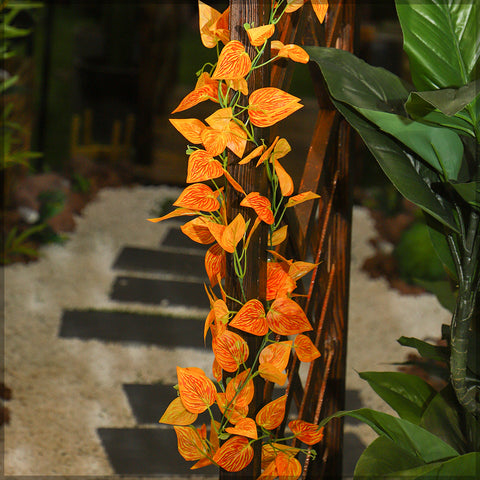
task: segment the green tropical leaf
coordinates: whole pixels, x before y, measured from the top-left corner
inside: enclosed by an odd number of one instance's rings
[[[480,45],[480,10],[475,2],[468,0],[404,0],[396,0],[396,7],[404,38],[404,48],[409,58],[412,77],[417,90],[421,91],[457,87],[461,87],[478,78],[478,72]]]
[[[422,357],[425,358],[443,362],[448,362],[449,356],[449,349],[445,347],[433,345],[413,337],[409,337],[401,336],[397,341],[400,345],[415,348]]]
[[[447,280],[435,280],[415,279],[415,283],[419,285],[435,295],[441,305],[452,313],[454,312],[456,305],[456,297],[455,293],[452,289],[451,283]]]
[[[324,425],[333,418],[337,418],[345,416],[350,416],[362,421],[371,427],[377,434],[388,438],[402,448],[426,463],[434,462],[447,459],[458,455],[457,451],[445,442],[423,428],[409,421],[384,413],[365,408],[355,410],[338,412],[330,416],[321,422],[320,426]]]
[[[456,133],[448,129],[426,125],[419,122],[413,121],[403,116],[389,113],[361,108],[356,108],[361,114],[376,125],[383,131],[392,135],[417,154],[430,165],[439,173],[444,173],[447,179],[456,180],[462,165],[463,151],[463,145],[460,139]]]
[[[460,453],[467,453],[467,443],[460,427],[460,419],[459,415],[460,407],[451,386],[449,385],[441,391],[437,393],[427,406],[421,418],[420,425],[453,447]]]
[[[419,377],[399,372],[362,372],[358,375],[368,382],[372,389],[404,419],[408,420],[413,423],[419,424],[425,409],[431,399],[435,396],[436,392],[429,384]]]
[[[425,465],[423,461],[408,451],[400,447],[394,442],[387,437],[381,436],[374,440],[361,455],[356,465],[354,473],[354,480],[358,479],[383,478],[389,478],[388,474],[399,471],[406,470]]]
[[[480,182],[473,181],[475,182],[459,183],[455,183],[451,182],[451,184],[464,200],[477,209],[480,208]]]

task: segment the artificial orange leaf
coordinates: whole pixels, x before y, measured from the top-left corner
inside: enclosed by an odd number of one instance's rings
[[[247,438],[243,436],[233,436],[226,441],[215,454],[213,458],[214,462],[224,469],[230,472],[236,472],[242,470],[249,465],[252,460],[254,455],[254,451]]]
[[[236,40],[232,40],[225,45],[219,56],[217,65],[211,79],[220,80],[218,79],[227,80],[235,80],[245,77],[250,70],[251,66],[251,60],[242,43]]]
[[[174,206],[182,207],[194,210],[209,211],[219,210],[220,204],[211,188],[204,184],[196,183],[186,187],[174,203]]]
[[[215,319],[215,312],[212,307],[205,321],[204,328],[204,343],[206,340],[206,336],[208,332],[209,329],[213,323]]]
[[[227,226],[213,222],[207,222],[206,224],[210,232],[218,243],[219,243],[221,247],[222,237],[226,227]]]
[[[291,151],[291,147],[287,140],[284,138],[280,138],[276,144],[275,144],[272,155],[271,161],[276,160],[277,160],[284,157]]]
[[[277,160],[274,160],[274,166],[275,172],[278,178],[279,183],[282,195],[285,197],[292,195],[294,188],[293,180]]]
[[[241,92],[244,95],[248,95],[248,84],[245,78],[239,78],[241,79],[231,80],[226,80],[226,85],[227,83],[228,88]]]
[[[206,456],[198,460],[192,467],[191,465],[190,469],[193,470],[205,467],[213,464],[212,460],[208,457]]]
[[[270,461],[267,465],[264,461],[262,457],[262,467],[263,471],[261,475],[256,479],[259,480],[272,480],[277,478],[278,474],[276,467],[275,461]]]
[[[282,452],[279,452],[275,460],[278,475],[280,480],[297,480],[301,476],[302,472],[302,467],[299,461],[295,458]]]
[[[326,0],[311,0],[312,6],[315,13],[320,23],[323,23],[324,20],[328,9],[328,1]]]
[[[257,413],[255,421],[260,426],[268,430],[272,430],[278,427],[282,422],[284,418],[287,398],[287,394],[272,401],[266,405]]]
[[[228,402],[232,402],[237,407],[248,407],[254,396],[254,389],[253,378],[246,381],[250,373],[250,368],[240,373],[227,384],[226,392],[226,398]]]
[[[299,453],[300,449],[286,445],[277,443],[273,443],[269,444],[267,443],[262,446],[262,468],[264,464],[266,465],[273,461],[274,462],[276,457],[280,452],[286,455],[291,457],[295,457]]]
[[[285,45],[280,41],[276,41],[272,42],[271,47],[272,50],[278,50],[277,54],[279,57],[288,58],[296,62],[306,64],[309,60],[309,55],[304,49],[297,45],[291,44]]]
[[[258,89],[251,93],[249,97],[249,106],[248,111],[249,117],[253,125],[260,127],[269,127],[282,120],[304,106],[299,103],[300,99],[286,92],[274,87],[267,87]]]
[[[294,280],[298,280],[308,273],[318,265],[313,263],[308,262],[296,261],[291,264],[288,271],[289,276]]]
[[[202,87],[196,88],[185,96],[175,110],[173,110],[171,114],[186,110],[192,107],[197,105],[202,102],[208,100],[218,102],[218,93],[212,84],[207,84]]]
[[[276,262],[269,262],[267,265],[267,277],[266,300],[272,300],[290,294],[296,287],[296,283],[289,275],[284,264]]]
[[[229,124],[233,117],[232,108],[228,107],[229,108],[222,108],[215,111],[215,112],[205,119],[208,125],[214,129],[221,131],[226,130]]]
[[[205,148],[210,155],[215,156],[220,155],[225,149],[227,145],[227,139],[225,135],[215,129],[210,127],[206,127],[202,132],[201,137],[202,142]]]
[[[244,236],[246,229],[246,224],[243,216],[239,213],[231,223],[227,225],[223,232],[220,244],[225,251],[232,253],[235,251],[237,245]]]
[[[181,216],[187,216],[198,215],[198,211],[185,208],[177,208],[171,212],[161,217],[149,219],[147,220],[153,223],[157,223],[167,219],[176,217]]]
[[[277,136],[269,147],[263,152],[258,161],[256,165],[257,167],[269,158],[274,148],[278,142],[279,141],[279,137]]]
[[[284,241],[286,240],[288,227],[287,224],[279,229],[275,230],[271,236],[270,243],[268,243],[272,246],[276,246],[279,245]]]
[[[217,274],[219,274],[220,278],[224,278],[226,274],[226,257],[225,252],[221,246],[217,243],[210,247],[205,256],[205,266],[206,272],[212,287],[213,287],[218,283]]]
[[[202,459],[205,455],[205,446],[199,433],[193,426],[174,426],[177,437],[178,445],[178,450],[184,459],[189,461]]]
[[[247,250],[251,239],[253,234],[258,227],[261,222],[261,219],[257,216],[253,225],[251,228],[246,240],[245,244],[244,249]]]
[[[285,13],[290,13],[297,10],[298,9],[304,5],[305,2],[306,4],[306,0],[289,0],[288,3],[288,4],[285,9]]]
[[[223,373],[221,368],[216,359],[217,358],[214,358],[212,366],[212,372],[215,379],[219,382],[222,380]]]
[[[245,362],[249,354],[248,346],[245,340],[237,334],[231,331],[227,330],[222,334],[215,338],[212,342],[212,348],[215,356],[221,368],[228,372],[235,372],[241,364]]]
[[[220,322],[224,324],[228,324],[229,312],[228,307],[224,301],[220,299],[219,299],[214,302],[213,310],[214,308],[215,318],[216,322]]]
[[[247,164],[254,158],[255,158],[263,153],[262,152],[266,149],[264,145],[259,145],[261,146],[256,147],[253,151],[240,161],[239,164],[244,165],[242,164]]]
[[[225,177],[227,180],[235,190],[243,194],[244,195],[246,195],[244,190],[240,184],[234,179],[226,169],[224,169],[224,173]]]
[[[176,397],[169,405],[165,411],[159,422],[172,425],[182,425],[184,426],[192,424],[198,417],[197,413],[193,413],[188,411],[185,407],[180,397]]]
[[[297,333],[301,333],[305,331],[312,330],[312,328],[304,312],[300,306],[288,297],[280,297],[275,300],[267,314],[267,322],[271,330],[281,335],[292,335]]]
[[[253,439],[257,439],[258,438],[256,422],[252,419],[247,417],[240,420],[237,423],[234,427],[229,427],[224,430],[227,432],[235,435],[239,435]]]
[[[170,119],[170,121],[175,128],[190,142],[196,144],[202,143],[201,134],[206,127],[200,120],[193,118],[187,119]]]
[[[182,232],[192,240],[198,243],[203,244],[209,244],[215,241],[215,239],[210,232],[203,217],[198,217],[181,226]]]
[[[215,47],[219,39],[225,43],[228,42],[229,33],[228,30],[228,20],[229,8],[222,14],[213,8],[199,0],[198,4],[199,8],[199,26],[202,42],[205,47],[210,48]]]
[[[305,362],[310,362],[317,358],[321,356],[320,352],[318,350],[307,335],[299,334],[295,337],[294,343],[295,351],[300,361]]]
[[[263,304],[258,299],[252,299],[245,303],[240,310],[230,322],[230,326],[249,333],[260,336],[264,336],[268,331]]]
[[[185,407],[189,411],[193,413],[201,413],[204,411],[215,402],[216,389],[213,383],[205,374],[201,369],[194,367],[189,367],[185,368],[177,367],[177,373],[180,396]]]
[[[267,25],[260,26],[258,27],[254,27],[247,30],[247,34],[249,38],[250,42],[253,46],[262,46],[269,38],[273,36],[276,27],[272,24]]]
[[[221,412],[229,422],[235,425],[240,421],[247,416],[248,412],[248,406],[238,406],[233,402],[227,400],[225,393],[218,393],[216,399],[217,404]]]
[[[270,225],[274,223],[274,217],[271,208],[271,203],[266,197],[262,196],[257,192],[251,192],[241,201],[240,205],[253,208],[261,220]]]
[[[292,432],[299,440],[308,445],[313,445],[319,443],[323,438],[323,433],[324,427],[319,428],[318,425],[301,420],[294,420],[290,421],[288,425]]]
[[[214,451],[215,453],[218,449],[220,445],[219,444],[218,432],[220,428],[220,422],[216,421],[212,419],[211,421],[210,436],[210,442],[213,453]]]
[[[290,198],[285,206],[288,207],[292,207],[299,204],[312,199],[320,198],[320,196],[310,191],[306,192],[304,192],[294,196]]]
[[[275,366],[269,363],[263,363],[258,367],[258,371],[261,377],[268,381],[274,382],[283,387],[287,378],[287,375]]]
[[[271,344],[267,346],[260,352],[259,361],[260,364],[269,363],[274,366],[281,371],[285,369],[288,363],[291,351],[292,345],[292,340],[277,342]]]
[[[244,128],[239,124],[232,120],[228,125],[226,133],[227,142],[227,146],[236,156],[241,158],[243,155],[246,147],[247,141],[247,134]]]

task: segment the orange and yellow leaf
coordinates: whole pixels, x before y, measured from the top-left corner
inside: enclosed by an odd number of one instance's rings
[[[288,396],[284,395],[277,399],[273,400],[262,408],[257,414],[255,420],[258,425],[268,430],[272,430],[278,427],[282,422],[284,420],[287,397]]]
[[[225,429],[226,432],[231,434],[238,435],[246,437],[253,439],[257,439],[258,438],[256,422],[252,419],[247,417],[242,419],[238,421],[234,427],[229,427]]]
[[[175,128],[190,142],[196,144],[202,143],[201,132],[207,127],[200,120],[193,118],[187,119],[170,119],[170,121]]]
[[[279,57],[288,58],[295,62],[307,64],[309,60],[309,55],[304,49],[297,45],[291,44],[285,45],[280,41],[277,40],[272,42],[271,46],[272,50],[278,50],[277,54]]]
[[[279,452],[275,460],[276,467],[279,478],[279,480],[297,480],[301,476],[302,472],[302,467],[299,461],[295,458],[282,452]]]
[[[305,362],[310,362],[317,358],[321,356],[320,352],[318,350],[307,335],[299,334],[295,337],[294,344],[295,351],[300,361]]]
[[[237,375],[227,384],[226,392],[226,400],[233,403],[237,407],[248,407],[252,400],[254,395],[254,388],[253,379],[246,380],[250,373],[250,368]]]
[[[248,412],[248,406],[241,407],[236,405],[232,402],[228,401],[225,393],[218,393],[216,399],[217,404],[221,412],[229,422],[235,425],[240,421],[247,416]]]
[[[285,384],[287,377],[286,373],[283,372],[275,366],[269,363],[264,363],[258,366],[258,371],[260,376],[266,380],[272,382],[276,383],[280,386],[283,386]]]
[[[260,26],[258,27],[254,27],[247,30],[247,34],[249,38],[250,42],[253,46],[262,46],[265,42],[267,40],[272,37],[275,31],[275,27],[272,23],[267,25]]]
[[[287,297],[280,297],[275,300],[267,314],[267,324],[272,331],[281,335],[291,335],[311,330],[313,330],[302,308],[294,301]]]
[[[178,450],[184,459],[189,461],[202,459],[205,455],[205,447],[201,437],[197,430],[191,426],[174,426],[177,437],[178,445]]]
[[[285,225],[284,226],[274,231],[272,235],[270,240],[269,245],[273,246],[277,246],[284,242],[286,240],[287,236],[288,227],[289,226]]]
[[[202,142],[205,148],[210,155],[215,156],[220,155],[225,149],[227,145],[227,139],[225,135],[215,129],[210,127],[206,127],[202,132],[201,137]]]
[[[220,80],[236,80],[245,77],[250,70],[251,66],[251,60],[242,43],[236,40],[232,40],[225,45],[219,56],[217,65],[211,79]]]
[[[224,230],[222,235],[220,244],[224,250],[230,253],[234,252],[238,243],[242,240],[246,231],[246,224],[243,216],[239,213],[235,218]]]
[[[165,411],[159,422],[172,425],[179,425],[186,426],[192,424],[197,418],[199,414],[190,412],[186,409],[180,397],[176,397],[169,405]]]
[[[234,372],[238,369],[240,365],[244,363],[248,357],[249,353],[249,349],[245,340],[237,334],[231,331],[227,330],[222,334],[212,340],[212,348],[216,359],[222,369],[228,372]]]
[[[185,368],[177,367],[177,371],[179,391],[183,404],[188,411],[194,413],[201,413],[204,411],[215,402],[216,389],[213,383],[205,374],[201,369],[194,367],[189,367]]]
[[[225,252],[221,246],[217,243],[210,247],[205,256],[205,269],[211,285],[213,288],[218,282],[217,275],[220,275],[220,278],[224,278],[226,274],[226,256]]]
[[[268,327],[265,316],[265,311],[262,303],[256,299],[252,299],[245,303],[240,310],[230,322],[230,326],[254,335],[263,336],[268,332]]]
[[[315,13],[320,23],[323,23],[325,17],[328,10],[328,1],[326,0],[311,0],[312,6]]]
[[[210,232],[203,217],[198,217],[181,226],[182,232],[192,240],[195,242],[202,244],[209,244],[215,241],[215,239]]]
[[[173,205],[176,206],[194,210],[205,211],[214,211],[219,209],[220,204],[211,188],[204,184],[198,183],[194,183],[194,184],[187,186],[177,199]]]
[[[267,265],[267,277],[266,300],[272,300],[290,294],[296,287],[296,283],[289,275],[284,264],[276,262],[269,262]]]
[[[239,162],[240,165],[248,164],[252,159],[262,154],[265,149],[265,145],[261,145],[257,147]]]
[[[269,363],[274,366],[281,371],[285,369],[288,363],[291,351],[292,345],[292,340],[287,340],[289,341],[276,342],[266,346],[260,353],[259,360],[259,364]]]
[[[229,37],[228,26],[228,20],[229,8],[222,14],[213,8],[199,0],[198,4],[199,8],[199,28],[202,42],[205,47],[210,48],[214,48],[219,40],[223,41],[224,43],[228,42]]]
[[[294,196],[289,199],[286,205],[286,207],[292,207],[299,204],[312,199],[320,198],[320,196],[310,191],[306,192],[304,192]]]
[[[314,445],[320,442],[323,438],[323,433],[324,427],[319,428],[318,425],[301,420],[294,420],[290,421],[288,425],[292,432],[299,440],[308,445]]]
[[[214,462],[227,471],[232,472],[237,472],[244,469],[245,467],[249,465],[252,460],[254,455],[254,451],[247,438],[243,436],[233,436],[226,441],[215,454],[213,458]]]
[[[248,207],[253,208],[261,220],[270,225],[274,223],[274,217],[271,208],[271,203],[266,197],[262,196],[257,192],[251,192],[241,201],[240,205]]]
[[[282,195],[285,197],[292,195],[294,188],[294,184],[292,179],[290,176],[278,161],[279,160],[274,160],[274,166],[275,172],[278,178],[279,183]]]
[[[212,372],[215,379],[219,382],[222,380],[223,372],[221,368],[216,359],[215,357],[212,364]]]
[[[190,209],[184,208],[177,208],[171,212],[161,217],[149,219],[147,220],[153,223],[157,223],[167,219],[176,217],[181,216],[189,216],[198,215],[198,211]]]
[[[285,13],[290,13],[295,11],[301,7],[305,4],[307,0],[288,0],[288,4],[285,9]]]

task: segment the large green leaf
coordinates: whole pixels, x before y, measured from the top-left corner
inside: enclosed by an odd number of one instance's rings
[[[449,358],[449,351],[447,347],[438,346],[430,344],[414,337],[407,337],[401,336],[397,341],[400,345],[415,348],[422,357],[438,361],[447,362]]]
[[[326,424],[330,419],[335,418],[342,417],[347,415],[362,421],[370,426],[377,434],[388,438],[402,448],[426,463],[434,462],[447,459],[458,455],[457,451],[445,442],[423,428],[409,421],[380,412],[365,408],[356,410],[337,412],[326,419],[322,421],[320,425]]]
[[[375,157],[382,169],[393,184],[406,198],[420,207],[439,221],[454,231],[458,231],[451,209],[446,208],[437,196],[431,187],[431,183],[437,183],[441,180],[437,177],[437,182],[426,176],[435,177],[435,171],[428,172],[426,167],[398,143],[388,135],[379,131],[376,127],[365,119],[355,110],[340,102],[334,101],[335,106],[358,132],[371,152]]]
[[[445,280],[435,280],[415,279],[415,283],[419,285],[435,295],[442,306],[448,310],[453,314],[456,306],[456,301],[457,301],[455,293],[452,289],[451,281]]]
[[[468,451],[466,441],[460,427],[460,422],[459,411],[461,408],[450,385],[445,388],[436,394],[434,398],[430,401],[422,416],[420,425],[453,447],[460,453],[465,453]]]
[[[426,464],[422,460],[408,451],[400,447],[387,437],[381,436],[374,440],[361,455],[356,465],[354,473],[354,479],[385,478],[389,473],[410,469],[421,466]]]
[[[474,207],[478,209],[480,208],[480,182],[455,183],[452,182],[452,185],[464,200]]]
[[[413,423],[419,424],[425,409],[430,401],[435,395],[435,390],[421,378],[414,375],[398,372],[362,372],[358,375],[368,382],[372,389],[404,419],[408,420]]]
[[[444,88],[460,87],[478,78],[478,72],[480,45],[480,31],[478,27],[480,23],[478,3],[470,0],[396,0],[397,11],[404,37],[404,48],[409,58],[412,77],[417,90],[423,91]]]
[[[447,179],[457,180],[462,165],[463,151],[463,145],[460,139],[456,133],[446,128],[435,127],[411,120],[403,116],[384,112],[371,110],[363,108],[356,108],[361,114],[376,125],[383,131],[392,135],[407,147],[411,149],[430,165],[439,173],[444,172]]]

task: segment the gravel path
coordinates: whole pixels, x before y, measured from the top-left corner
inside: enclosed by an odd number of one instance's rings
[[[90,340],[58,338],[61,314],[64,309],[119,308],[119,304],[109,299],[109,291],[116,274],[110,267],[120,249],[126,245],[157,249],[166,226],[145,221],[160,200],[178,195],[178,189],[166,187],[134,187],[104,190],[85,210],[75,231],[64,246],[48,246],[42,249],[42,259],[29,265],[16,264],[4,269],[5,291],[5,382],[13,391],[13,398],[9,403],[11,422],[5,429],[5,475],[109,475],[113,473],[96,432],[99,427],[134,427],[136,423],[122,389],[124,383],[175,382],[175,365],[196,366],[210,370],[211,354],[188,349],[169,350],[155,346],[121,345]],[[441,324],[449,321],[449,313],[440,307],[434,297],[427,294],[416,297],[400,295],[389,289],[386,280],[371,280],[359,269],[364,260],[374,252],[368,241],[374,234],[373,223],[365,209],[354,208],[350,309],[347,369],[347,388],[357,392],[362,405],[389,411],[356,375],[355,371],[389,369],[387,363],[402,360],[407,352],[394,341],[402,335],[424,338],[438,337]],[[347,440],[357,435],[366,444],[375,437],[368,427],[346,423]],[[140,305],[128,306],[138,312],[163,312],[162,308]],[[345,460],[349,469],[355,453]],[[173,314],[185,313],[177,308]]]

